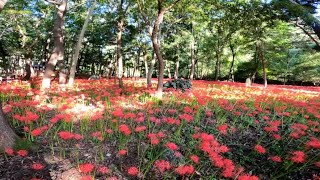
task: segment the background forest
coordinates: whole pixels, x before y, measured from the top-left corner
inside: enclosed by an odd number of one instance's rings
[[[198,0],[157,1],[133,0],[87,0],[68,1],[64,16],[64,24],[61,24],[63,41],[63,58],[59,60],[56,70],[66,69],[68,74],[73,59],[77,59],[76,68],[77,75],[94,75],[115,76],[121,74],[125,77],[147,77],[149,72],[149,76],[157,77],[159,73],[159,62],[153,48],[152,39],[154,34],[163,60],[164,77],[173,78],[207,79],[218,80],[243,81],[249,77],[258,82],[263,82],[264,72],[271,83],[300,85],[307,84],[311,85],[319,83],[319,38],[317,32],[319,25],[316,1],[293,1],[285,0],[281,1],[239,0],[235,1],[219,0],[202,1]],[[50,57],[55,46],[54,41],[54,28],[59,1],[30,0],[32,1],[10,0],[6,5],[0,16],[0,58],[1,74],[9,74],[24,69],[26,60],[30,59],[35,69],[43,69]],[[166,10],[163,19],[158,19],[160,6]],[[156,33],[153,33],[156,21],[159,25]],[[86,29],[82,26],[88,20]],[[83,37],[79,36],[82,29]],[[88,14],[90,8],[92,12]]]

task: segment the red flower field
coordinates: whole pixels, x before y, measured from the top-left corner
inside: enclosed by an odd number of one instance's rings
[[[196,80],[192,82],[193,89],[185,92],[165,89],[163,98],[159,99],[154,96],[155,86],[147,87],[144,79],[125,79],[123,90],[114,84],[114,80],[101,79],[99,80],[76,80],[73,90],[54,84],[50,91],[44,95],[35,87],[25,82],[15,81],[0,85],[0,96],[3,102],[3,109],[10,123],[21,138],[14,149],[7,149],[0,156],[0,177],[7,179],[67,179],[72,177],[76,179],[237,179],[241,180],[258,179],[320,179],[320,87],[270,86],[266,89],[258,85],[247,87],[241,83],[216,82]]]

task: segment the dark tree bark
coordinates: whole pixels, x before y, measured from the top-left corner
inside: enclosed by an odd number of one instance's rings
[[[257,49],[258,57],[262,64],[263,71],[264,87],[267,88],[267,78],[266,67],[266,63],[264,57],[262,46],[261,42],[257,42]]]
[[[0,151],[4,150],[6,148],[11,148],[14,146],[15,142],[15,141],[18,137],[12,129],[9,124],[3,112],[2,107],[2,103],[0,100]]]
[[[41,87],[42,89],[46,89],[50,88],[51,80],[51,75],[54,74],[54,69],[57,64],[57,62],[60,69],[61,70],[62,69],[64,57],[64,39],[63,34],[64,22],[64,18],[67,8],[67,0],[62,0],[59,4],[57,9],[57,14],[53,30],[54,46],[52,53],[46,66],[42,82],[42,86]]]
[[[30,60],[27,60],[25,67],[26,74],[23,79],[23,80],[28,81],[31,79],[31,65]]]

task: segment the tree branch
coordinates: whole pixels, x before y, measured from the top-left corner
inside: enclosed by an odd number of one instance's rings
[[[305,29],[304,28],[303,26],[299,25],[298,20],[295,24],[295,26],[299,27],[306,35],[308,35],[311,40],[315,43],[316,43],[317,46],[320,47],[320,43]]]
[[[56,5],[60,5],[62,1],[58,1],[60,2],[53,0],[45,0],[46,2],[51,3]]]

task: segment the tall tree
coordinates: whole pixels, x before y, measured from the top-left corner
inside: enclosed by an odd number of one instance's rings
[[[57,5],[57,12],[53,30],[54,45],[52,53],[46,65],[41,87],[42,89],[46,89],[50,88],[51,82],[51,77],[54,73],[55,66],[58,64],[59,68],[60,72],[61,71],[63,67],[64,53],[64,38],[63,34],[64,26],[64,18],[66,13],[67,7],[67,0],[57,1],[50,1],[52,0],[48,1],[56,5]]]
[[[77,65],[80,51],[85,32],[86,32],[89,22],[96,4],[96,0],[94,0],[94,1],[89,10],[85,21],[82,27],[78,40],[76,45],[74,54],[72,59],[72,63],[70,68],[70,72],[68,84],[69,86],[73,86],[75,75]]]
[[[158,97],[162,97],[163,89],[164,68],[164,60],[160,50],[160,44],[158,38],[158,36],[160,25],[163,21],[163,19],[166,13],[176,5],[180,0],[175,0],[174,2],[170,3],[166,6],[165,7],[166,1],[164,0],[157,0],[157,14],[154,21],[153,27],[152,27],[150,22],[145,14],[141,11],[146,24],[147,24],[149,35],[151,35],[151,39],[153,47],[153,49],[158,61],[158,79],[157,90],[156,94]]]

